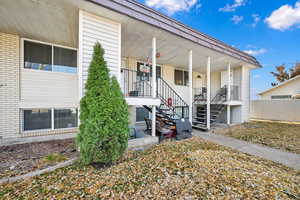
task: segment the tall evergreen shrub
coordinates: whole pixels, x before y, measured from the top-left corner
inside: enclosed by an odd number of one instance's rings
[[[85,87],[85,94],[80,103],[80,122],[79,133],[76,139],[78,145],[80,149],[80,159],[83,164],[89,164],[94,162],[103,163],[113,163],[119,159],[127,148],[129,131],[128,126],[128,110],[126,102],[122,94],[118,81],[114,77],[110,78],[108,69],[105,61],[103,57],[104,51],[98,42],[94,47],[93,59],[90,63],[88,77]]]

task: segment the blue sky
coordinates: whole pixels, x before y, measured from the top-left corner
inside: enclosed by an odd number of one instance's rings
[[[207,0],[138,0],[141,2],[172,17],[173,18],[193,28],[216,38],[239,49],[247,52],[255,56],[264,67],[261,69],[252,70],[251,87],[252,98],[256,98],[256,93],[262,91],[271,87],[271,82],[275,81],[274,77],[269,73],[275,70],[275,66],[285,64],[289,67],[297,61],[300,61],[300,0]]]

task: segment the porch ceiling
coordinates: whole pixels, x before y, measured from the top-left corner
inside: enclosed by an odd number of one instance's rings
[[[73,47],[77,47],[78,35],[78,10],[75,5],[70,3],[70,1],[54,0],[4,0],[0,2],[0,31],[13,34],[16,34],[22,37],[39,40],[47,42],[51,42]]]
[[[211,56],[212,71],[218,71],[225,70],[228,62],[231,62],[233,68],[245,65],[252,67],[256,67],[245,62],[221,53],[217,52],[159,28],[116,12],[106,8],[84,0],[10,0],[0,2],[0,31],[8,33],[18,34],[22,37],[60,44],[73,47],[78,47],[78,11],[81,9],[118,22],[122,23],[122,57],[130,57],[142,60],[146,60],[147,56],[151,56],[151,44],[153,35],[157,38],[157,50],[162,56],[156,61],[160,64],[166,64],[181,68],[187,68],[188,60],[188,50],[193,50],[193,67],[195,71],[206,72],[206,60],[207,56]]]
[[[207,57],[210,56],[211,58],[211,71],[219,71],[226,70],[228,62],[230,61],[233,68],[242,66],[243,65],[248,65],[242,61],[236,59],[226,55],[216,52],[175,35],[144,23],[133,19],[128,19],[126,24],[122,24],[122,56],[135,58],[139,60],[146,61],[148,56],[151,58],[152,43],[152,38],[154,35],[157,39],[157,50],[162,56],[156,60],[158,64],[164,64],[173,66],[179,68],[188,68],[188,52],[190,49],[193,50],[193,71],[206,72],[206,67]]]

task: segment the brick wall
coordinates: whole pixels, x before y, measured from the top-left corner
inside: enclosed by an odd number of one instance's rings
[[[0,138],[16,137],[19,133],[19,73],[19,65],[20,61],[19,48],[19,37],[16,35],[6,34],[0,32]]]

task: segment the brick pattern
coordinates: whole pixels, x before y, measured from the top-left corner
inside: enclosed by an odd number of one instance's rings
[[[19,133],[19,86],[19,78],[20,74],[19,70],[20,60],[20,44],[18,35],[13,35],[0,32],[0,138],[16,137]]]
[[[56,135],[72,133],[78,133],[79,129],[77,128],[70,128],[66,129],[52,130],[42,130],[38,131],[22,132],[23,133],[19,136],[22,137],[26,137],[41,136],[52,135]]]

